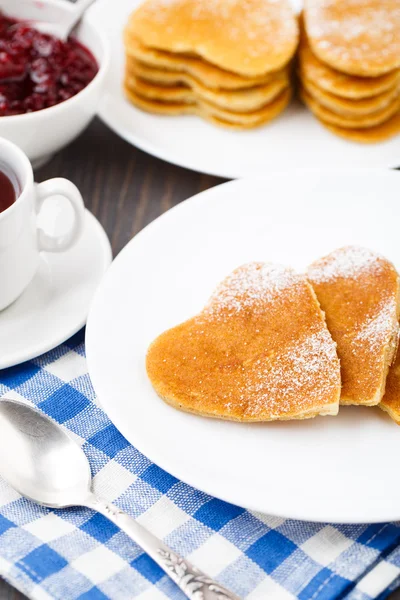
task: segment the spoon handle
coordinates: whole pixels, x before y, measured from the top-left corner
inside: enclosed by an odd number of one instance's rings
[[[115,506],[99,499],[92,494],[87,499],[86,506],[99,512],[105,516],[121,529],[149,555],[169,576],[190,600],[240,600],[239,597],[228,591],[199,570],[188,561],[177,554],[127,514]]]
[[[77,0],[74,6],[74,11],[72,12],[72,16],[71,20],[68,24],[69,34],[72,30],[78,23],[81,19],[84,13],[96,0]]]

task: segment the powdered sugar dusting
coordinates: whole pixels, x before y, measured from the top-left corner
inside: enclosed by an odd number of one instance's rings
[[[304,404],[318,407],[322,398],[333,403],[339,382],[339,364],[336,353],[336,347],[327,329],[321,328],[285,351],[277,354],[273,363],[266,363],[261,359],[256,362],[253,369],[249,373],[242,394],[248,401],[246,411],[247,415],[253,417],[265,411],[267,406],[271,418],[295,412],[301,413]]]
[[[314,46],[322,50],[329,50],[330,56],[335,57],[342,62],[358,61],[362,65],[366,61],[384,65],[388,57],[400,57],[400,4],[395,0],[347,0],[340,2],[336,0],[308,0],[307,7],[307,32]]]
[[[381,348],[389,344],[393,336],[394,324],[397,320],[396,315],[397,311],[395,298],[385,301],[376,309],[376,313],[365,321],[353,340],[353,351],[357,353],[357,347],[361,345],[363,347],[368,344],[371,352],[379,352]]]
[[[368,273],[372,275],[377,275],[384,267],[384,258],[378,254],[366,248],[355,246],[348,246],[338,250],[326,257],[313,263],[308,270],[308,277],[315,283],[320,283],[333,281],[339,278],[353,278],[359,275]]]
[[[210,27],[214,24],[218,24],[218,31],[227,40],[246,45],[248,60],[264,56],[266,46],[273,53],[278,42],[282,45],[286,45],[289,39],[293,41],[297,38],[298,32],[297,23],[289,0],[147,0],[138,10],[141,14],[145,14],[156,24],[163,24],[171,34],[181,30],[180,14],[184,12],[187,22],[187,31],[189,38],[197,45],[192,51],[201,53],[201,43],[207,45],[209,41],[205,36],[202,27],[202,23],[206,23]],[[197,32],[197,25],[201,26]],[[176,43],[182,41],[177,38]],[[201,39],[198,39],[198,32]]]
[[[266,303],[271,301],[279,294],[302,282],[302,277],[289,268],[284,266],[267,263],[260,263],[254,262],[243,266],[237,269],[221,283],[215,292],[205,310],[206,314],[216,313],[222,311],[233,313],[242,311],[247,308],[255,310],[259,307],[264,311]],[[295,293],[292,288],[291,294]]]
[[[155,369],[156,380],[164,381],[169,385],[174,402],[200,413],[246,421],[265,421],[277,419],[305,418],[321,414],[336,414],[340,392],[340,367],[335,344],[327,328],[320,308],[310,285],[305,277],[284,266],[256,262],[239,267],[220,284],[206,308],[195,317],[161,335],[150,348],[148,365]],[[160,396],[169,397],[165,385]]]
[[[147,0],[144,6],[148,10],[152,12],[157,20],[166,20],[169,16],[168,11],[172,8],[177,7],[190,6],[190,13],[194,22],[211,18],[220,19],[224,21],[224,25],[228,24],[232,17],[233,12],[239,5],[246,15],[246,26],[261,28],[270,26],[272,20],[279,18],[282,22],[282,27],[288,27],[285,23],[285,18],[293,19],[293,11],[288,0]]]
[[[312,318],[307,312],[308,321],[306,327],[297,312],[305,305],[314,306],[314,299],[303,276],[284,266],[267,263],[251,263],[241,267],[228,276],[217,289],[201,318],[221,320],[227,325],[239,315],[252,319],[257,314],[261,329],[249,333],[268,337],[261,346],[264,350],[242,364],[234,362],[235,379],[234,386],[221,387],[219,392],[227,410],[241,406],[245,417],[251,420],[282,418],[286,416],[318,411],[319,407],[337,403],[340,386],[339,363],[336,352],[336,346],[317,308]],[[271,344],[275,326],[279,330],[277,343]],[[278,324],[271,315],[278,305]],[[283,297],[290,303],[283,310],[280,303]],[[247,340],[243,339],[242,344],[247,345]]]
[[[398,277],[394,267],[384,257],[364,248],[348,247],[336,251],[312,265],[308,274],[313,284],[322,307],[326,314],[327,321],[333,337],[338,345],[338,354],[341,362],[342,380],[342,402],[358,404],[373,404],[379,400],[386,361],[390,360],[395,343],[394,339],[398,330],[397,304],[398,300]]]

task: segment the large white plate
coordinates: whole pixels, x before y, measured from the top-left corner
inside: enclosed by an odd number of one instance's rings
[[[337,522],[372,522],[400,519],[400,479],[397,475],[396,460],[400,453],[400,429],[378,408],[342,408],[338,417],[320,417],[309,421],[246,425],[203,418],[177,411],[158,398],[146,376],[145,356],[148,345],[162,331],[197,313],[207,300],[217,283],[235,267],[252,260],[282,262],[302,270],[314,259],[344,244],[361,244],[382,252],[400,267],[400,173],[393,171],[356,172],[293,172],[272,175],[263,180],[239,180],[209,190],[179,205],[156,220],[132,240],[111,266],[96,295],[89,317],[87,331],[87,352],[91,377],[102,404],[110,417],[126,438],[153,461],[177,477],[219,498],[259,511],[301,519]]]
[[[259,175],[290,167],[325,167],[331,165],[337,167],[395,167],[400,165],[400,136],[385,143],[366,145],[346,141],[333,135],[321,126],[306,108],[295,103],[274,122],[262,128],[243,132],[233,132],[213,126],[198,118],[189,116],[173,117],[153,115],[138,110],[126,101],[122,89],[124,58],[122,32],[129,14],[142,0],[98,0],[89,14],[100,27],[107,32],[111,41],[112,54],[109,71],[99,111],[101,119],[119,135],[127,141],[153,155],[175,164],[195,170],[229,178]],[[300,0],[292,0],[298,7]]]

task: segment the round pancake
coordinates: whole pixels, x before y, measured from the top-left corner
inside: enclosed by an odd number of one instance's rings
[[[276,118],[286,107],[289,103],[291,98],[291,91],[289,87],[277,97],[271,104],[256,111],[245,113],[234,113],[224,110],[204,101],[194,104],[178,102],[162,102],[146,98],[138,94],[134,89],[125,87],[125,92],[128,100],[137,107],[148,112],[157,114],[174,116],[178,115],[191,114],[199,116],[211,121],[215,124],[230,128],[239,129],[247,129],[257,127],[266,123]]]
[[[305,26],[311,49],[320,60],[336,69],[350,74],[364,76],[375,76],[384,74],[400,67],[400,9],[399,0],[306,0],[304,11]]]
[[[333,69],[319,60],[312,52],[306,40],[302,38],[298,53],[300,73],[302,78],[309,80],[320,88],[328,92],[345,98],[356,99],[369,98],[380,94],[400,84],[400,70],[395,70],[380,76],[374,77],[358,77],[353,75],[349,75]]]
[[[243,76],[252,77],[279,70],[291,60],[297,48],[299,32],[297,19],[289,0],[167,0],[145,0],[130,17],[127,26],[127,31],[148,47],[175,53],[192,53],[221,68]]]
[[[222,89],[242,89],[269,82],[273,80],[284,72],[282,70],[254,77],[244,77],[215,66],[199,58],[191,56],[173,54],[146,47],[140,43],[137,39],[126,32],[125,35],[125,49],[128,59],[130,57],[158,71],[153,75],[163,83],[170,81],[174,74],[184,73],[191,76],[201,83],[209,88]]]
[[[315,99],[319,104],[336,113],[347,117],[367,115],[384,109],[392,103],[400,94],[400,86],[397,86],[377,96],[356,100],[339,97],[323,90],[308,80],[303,78],[302,85],[309,95]]]
[[[305,103],[318,118],[325,122],[342,128],[357,129],[362,129],[372,127],[383,123],[396,114],[400,109],[400,97],[398,97],[387,107],[370,115],[364,115],[360,117],[347,117],[335,113],[319,103],[302,88],[300,92],[301,97]]]
[[[391,138],[400,134],[400,111],[397,114],[385,122],[377,126],[365,129],[352,129],[339,127],[326,123],[321,120],[322,124],[333,133],[349,141],[366,144],[383,142]]]
[[[259,109],[273,101],[284,89],[288,87],[290,81],[278,80],[267,85],[245,90],[231,91],[222,91],[210,90],[194,82],[193,88],[182,85],[169,86],[165,86],[146,81],[140,77],[135,77],[134,70],[127,73],[126,80],[126,85],[129,89],[133,89],[142,96],[159,101],[179,101],[189,103],[195,103],[199,100],[204,100],[222,108],[234,112],[247,112]]]

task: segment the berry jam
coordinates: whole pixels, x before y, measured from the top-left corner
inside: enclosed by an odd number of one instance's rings
[[[72,37],[64,42],[50,35],[44,34],[22,22],[5,16],[0,11],[0,117],[27,113],[47,108],[62,102],[77,94],[92,81],[98,70],[97,62],[89,50]]]

